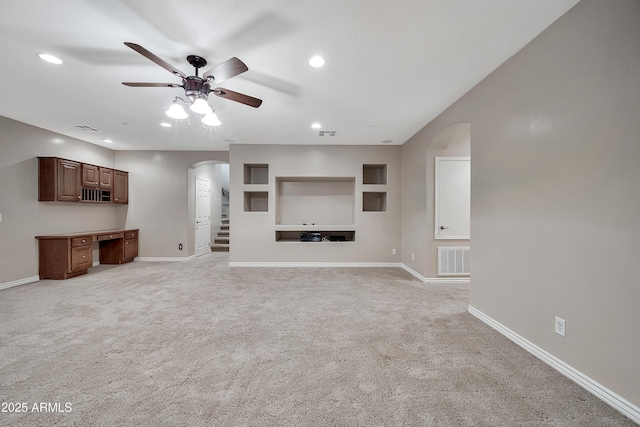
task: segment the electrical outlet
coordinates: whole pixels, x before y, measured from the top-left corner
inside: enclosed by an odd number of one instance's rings
[[[396,250],[394,247],[392,250],[392,254],[395,255],[396,254]]]
[[[556,316],[555,319],[555,332],[563,337],[566,337],[566,324],[565,320]]]
[[[413,253],[411,253],[411,260],[414,261],[415,259],[415,254]]]

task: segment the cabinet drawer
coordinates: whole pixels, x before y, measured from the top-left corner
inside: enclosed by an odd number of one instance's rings
[[[106,234],[98,235],[97,240],[100,241],[111,240],[116,239],[120,239],[124,237],[124,233],[120,232],[121,233],[110,233]]]
[[[70,249],[71,253],[70,266],[70,271],[86,270],[91,267],[93,263],[92,258],[92,246],[85,246],[83,247],[73,247]]]
[[[138,232],[136,231],[126,231],[124,234],[124,238],[127,239],[136,239],[138,236]]]
[[[92,244],[92,240],[91,236],[79,236],[81,237],[72,238],[71,241],[71,246],[74,247],[78,247],[82,246],[91,245]]]

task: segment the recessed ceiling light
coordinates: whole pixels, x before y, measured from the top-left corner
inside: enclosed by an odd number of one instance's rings
[[[325,61],[323,57],[319,56],[314,56],[309,60],[309,64],[313,67],[321,67],[325,65]]]
[[[41,53],[42,54],[38,54],[38,57],[43,60],[50,63],[58,65],[63,64],[63,61],[58,58],[54,56],[49,54]]]
[[[164,127],[168,128],[173,126],[171,124],[166,122],[162,122],[160,125],[163,127]]]
[[[113,143],[114,141],[110,139],[103,139],[102,141],[106,143]]]
[[[382,140],[381,143],[388,144],[388,143],[392,143],[394,141],[392,140],[388,139],[386,140]]]
[[[317,129],[321,128],[321,124],[319,123],[313,123],[311,126],[312,128]]]

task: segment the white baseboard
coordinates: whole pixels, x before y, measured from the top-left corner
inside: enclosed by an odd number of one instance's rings
[[[9,288],[26,284],[35,282],[40,280],[39,276],[34,276],[26,278],[0,284],[0,290]]]
[[[575,382],[591,393],[636,422],[640,424],[640,408],[615,393],[556,357],[473,307],[469,304],[468,312],[512,341],[530,353]]]
[[[395,268],[400,267],[400,263],[387,263],[365,262],[228,262],[229,267],[393,267]]]
[[[470,277],[441,277],[429,278],[417,272],[403,263],[399,266],[403,269],[421,281],[425,283],[432,284],[470,284]]]
[[[172,262],[187,261],[197,258],[195,257],[197,256],[194,255],[187,257],[138,257],[134,259],[134,261],[147,262]]]

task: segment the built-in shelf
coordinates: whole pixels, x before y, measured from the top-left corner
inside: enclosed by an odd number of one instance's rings
[[[244,191],[244,212],[268,212],[268,191]]]
[[[244,184],[268,184],[269,166],[268,164],[244,164]]]
[[[387,164],[363,164],[363,184],[387,184]]]
[[[387,208],[387,192],[363,192],[363,196],[362,200],[364,212],[386,212]]]
[[[306,229],[303,230],[300,229],[296,230],[275,230],[275,238],[276,242],[291,242],[314,243],[320,244],[350,242],[355,241],[355,230],[324,230],[322,231]]]

